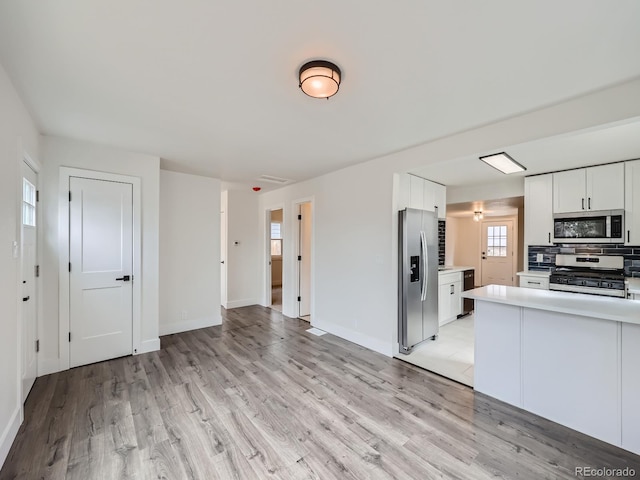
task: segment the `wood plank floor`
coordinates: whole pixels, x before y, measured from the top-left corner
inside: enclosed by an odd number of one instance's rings
[[[633,467],[640,476],[640,457],[473,392],[468,388],[395,359],[387,358],[330,335],[317,337],[304,332],[310,324],[258,306],[223,311],[224,326],[162,337],[162,351],[80,367],[38,379],[26,405],[26,419],[0,473],[0,479],[265,479],[420,479],[443,478],[466,479],[575,479],[575,467]]]

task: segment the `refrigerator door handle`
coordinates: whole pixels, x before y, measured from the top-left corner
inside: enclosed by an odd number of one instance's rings
[[[428,273],[428,260],[427,243],[425,231],[421,231],[420,234],[423,264],[422,281],[421,301],[425,301],[427,295]]]

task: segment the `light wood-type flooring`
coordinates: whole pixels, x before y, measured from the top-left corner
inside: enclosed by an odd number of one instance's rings
[[[479,480],[493,478],[526,479],[575,479],[575,467],[633,467],[640,476],[640,457],[476,393],[469,388],[403,362],[370,351],[328,334],[318,337],[305,332],[310,324],[261,307],[247,307],[223,312],[224,325],[163,337],[161,351],[81,367],[38,379],[26,405],[26,419],[0,473],[0,479],[228,479],[416,479],[449,478]]]

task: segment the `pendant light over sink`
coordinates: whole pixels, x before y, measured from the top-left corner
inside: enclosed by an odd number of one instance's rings
[[[328,61],[320,60],[306,62],[299,70],[299,86],[305,94],[314,98],[328,98],[334,95],[338,92],[341,80],[341,71],[336,65]]]

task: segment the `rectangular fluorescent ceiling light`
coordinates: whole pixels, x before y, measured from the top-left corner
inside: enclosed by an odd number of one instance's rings
[[[499,153],[479,157],[478,158],[492,167],[500,171],[505,174],[511,174],[524,171],[527,169],[517,162],[506,153],[504,151]]]

